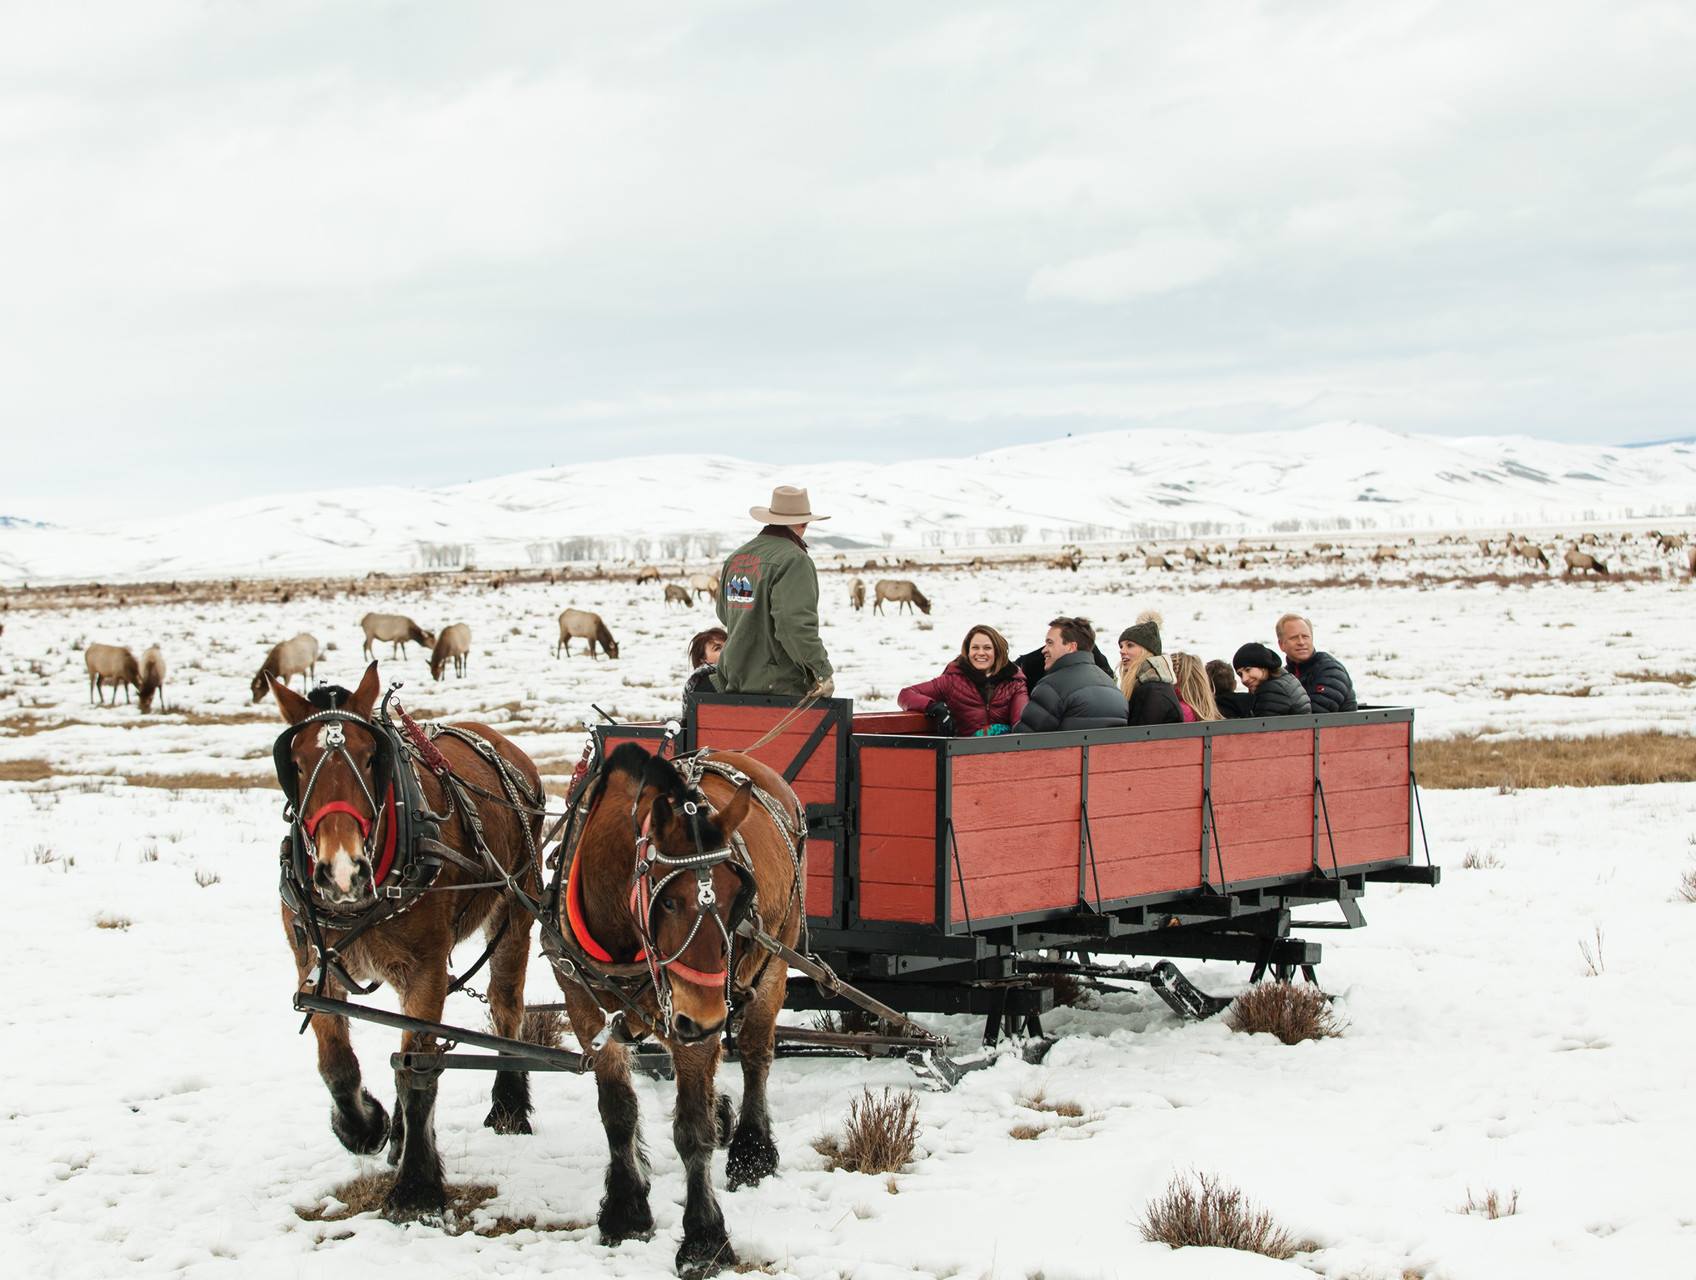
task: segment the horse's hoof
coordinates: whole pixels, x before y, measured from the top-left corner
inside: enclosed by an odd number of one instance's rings
[[[377,1151],[389,1135],[389,1117],[381,1104],[369,1092],[362,1089],[357,1104],[345,1111],[337,1107],[332,1107],[331,1120],[332,1130],[346,1149],[357,1154],[370,1154]]]
[[[718,1146],[722,1148],[729,1145],[735,1130],[735,1110],[729,1095],[719,1094],[716,1099],[714,1108],[716,1131],[715,1139]]]
[[[512,1112],[498,1106],[494,1106],[483,1121],[484,1126],[494,1129],[497,1133],[505,1135],[518,1134],[532,1134],[533,1130],[527,1114],[523,1112]]]
[[[777,1147],[769,1135],[760,1138],[744,1137],[740,1134],[731,1142],[727,1162],[727,1189],[733,1192],[744,1186],[757,1185],[763,1178],[776,1174],[779,1164]]]
[[[676,1256],[675,1267],[678,1275],[686,1280],[694,1280],[715,1274],[723,1269],[737,1264],[738,1258],[727,1237],[694,1239],[685,1239]]]
[[[442,1225],[445,1219],[446,1205],[445,1188],[439,1185],[417,1184],[405,1187],[398,1181],[386,1198],[381,1211],[384,1218],[395,1223],[419,1222],[428,1225]]]
[[[629,1239],[649,1240],[654,1233],[654,1223],[650,1207],[645,1199],[616,1206],[603,1202],[597,1222],[598,1230],[603,1244],[613,1245]]]

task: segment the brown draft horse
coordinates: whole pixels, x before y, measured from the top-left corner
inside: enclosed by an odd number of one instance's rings
[[[652,1033],[671,1055],[678,1089],[672,1135],[686,1171],[687,1190],[677,1268],[681,1275],[704,1275],[736,1262],[712,1183],[711,1156],[729,1122],[729,1100],[715,1097],[715,1078],[733,995],[737,1019],[732,1025],[745,1087],[728,1152],[728,1189],[756,1183],[779,1167],[765,1092],[787,983],[786,965],[735,934],[743,915],[791,947],[799,934],[803,909],[797,872],[806,826],[795,795],[775,770],[742,753],[702,753],[710,762],[694,786],[670,763],[629,742],[612,752],[588,797],[562,908],[561,930],[609,972],[649,973],[630,1006],[557,973],[573,1028],[593,1060],[610,1159],[597,1225],[605,1243],[651,1235],[654,1225],[626,1039]],[[728,857],[733,843],[744,845],[748,864],[739,872]],[[618,1022],[616,1039],[600,1034],[611,1016]],[[755,794],[756,787],[771,799],[772,809]]]
[[[384,828],[394,829],[396,814],[383,800],[377,729],[369,723],[379,690],[377,662],[370,663],[358,687],[340,708],[358,719],[325,719],[294,734],[290,748],[304,828],[310,838],[311,884],[316,910],[340,921],[378,906],[375,884],[385,878]],[[518,1037],[533,920],[499,885],[458,892],[424,892],[404,911],[375,924],[339,953],[344,973],[356,982],[385,981],[395,988],[407,1017],[441,1022],[453,945],[479,929],[494,942],[487,993],[497,1035]],[[374,1153],[386,1140],[397,1175],[383,1214],[395,1221],[442,1214],[447,1199],[432,1120],[440,1073],[397,1070],[394,1122],[363,1083],[344,1017],[313,1013],[309,1019],[317,1040],[319,1072],[332,1097],[331,1127],[347,1150]],[[538,839],[542,818],[482,799],[478,803],[487,848],[528,894],[536,894],[538,873],[529,857],[530,842]],[[528,1133],[531,1107],[527,1072],[496,1071],[486,1125],[501,1133]],[[454,810],[459,816],[442,824],[439,840],[475,865],[478,856],[461,806],[450,805],[445,784],[429,770],[418,770],[425,803],[438,814]],[[468,744],[445,733],[434,741],[456,776],[495,796],[504,794],[497,771]],[[484,724],[452,725],[486,740],[538,798],[543,794],[537,770],[528,756]],[[281,919],[295,956],[301,990],[313,986],[314,956],[297,929],[296,914],[285,903]],[[272,679],[270,688],[285,721],[298,726],[324,710]],[[438,890],[493,879],[445,860],[433,884]],[[432,1036],[405,1031],[401,1050],[427,1053],[438,1046]],[[346,987],[332,977],[324,994],[346,1000]],[[389,765],[395,772],[412,766],[400,758]]]

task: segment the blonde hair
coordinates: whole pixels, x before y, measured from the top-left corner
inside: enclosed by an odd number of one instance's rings
[[[1286,613],[1277,620],[1275,627],[1275,638],[1281,642],[1283,638],[1282,634],[1284,626],[1289,622],[1298,621],[1304,624],[1307,628],[1311,637],[1313,629],[1310,619],[1296,613]]]
[[[1181,652],[1172,655],[1179,698],[1195,712],[1200,721],[1215,721],[1223,719],[1214,695],[1213,684],[1202,661],[1193,654]]]

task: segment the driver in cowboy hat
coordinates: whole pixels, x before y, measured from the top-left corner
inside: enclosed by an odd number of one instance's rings
[[[780,485],[773,490],[770,506],[752,506],[749,514],[764,525],[758,535],[729,555],[721,571],[716,610],[727,633],[714,681],[720,692],[829,697],[834,690],[833,669],[819,634],[817,573],[802,536],[810,522],[830,518],[813,513],[806,489]]]

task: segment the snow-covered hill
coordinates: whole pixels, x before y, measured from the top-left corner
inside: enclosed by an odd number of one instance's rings
[[[1295,431],[1253,434],[1135,431],[1090,434],[972,456],[877,464],[849,461],[788,467],[719,456],[678,455],[591,462],[429,490],[376,487],[241,500],[198,511],[105,527],[0,528],[0,582],[396,571],[425,566],[521,566],[624,558],[713,557],[748,528],[747,509],[780,481],[808,486],[816,508],[835,517],[811,536],[837,546],[947,547],[1324,529],[1403,530],[1696,515],[1696,445],[1677,443],[1640,447],[1557,444],[1522,436],[1458,438],[1406,435],[1359,423],[1333,422]]]

